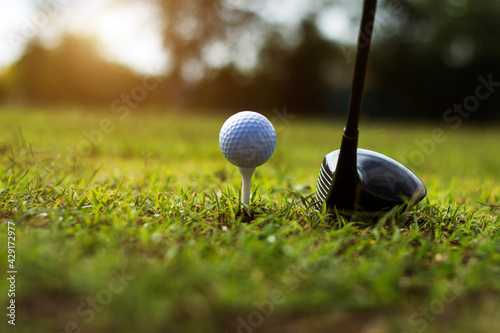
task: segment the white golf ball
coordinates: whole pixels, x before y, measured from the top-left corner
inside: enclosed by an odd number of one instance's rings
[[[256,112],[250,111],[244,111],[235,114],[226,120],[221,129],[219,137],[219,144],[223,154],[230,163],[242,168],[255,168],[263,164],[269,160],[275,149],[276,143],[276,134],[273,126],[269,120],[264,116]]]

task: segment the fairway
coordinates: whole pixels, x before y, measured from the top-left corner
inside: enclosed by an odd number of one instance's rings
[[[313,119],[284,110],[255,110],[264,113],[276,128],[277,140],[275,155],[254,174],[250,209],[240,210],[241,179],[237,168],[224,159],[218,145],[219,130],[228,116],[241,110],[225,113],[178,110],[134,110],[120,114],[106,110],[66,109],[48,110],[3,107],[0,111],[0,230],[1,244],[6,244],[9,231],[15,224],[15,297],[7,296],[11,283],[5,278],[0,280],[0,301],[4,306],[2,327],[7,327],[9,301],[15,301],[15,332],[415,332],[494,332],[500,324],[500,241],[498,234],[500,205],[500,128],[466,123],[454,128],[444,121],[427,124],[404,124],[361,120],[359,146],[395,158],[416,173],[427,187],[427,197],[410,211],[395,211],[375,221],[347,220],[317,211],[313,195],[323,155],[339,147],[344,120]],[[3,273],[10,269],[7,245],[0,252]]]

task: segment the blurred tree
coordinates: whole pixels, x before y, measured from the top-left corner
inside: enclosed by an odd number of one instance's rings
[[[193,99],[208,106],[245,107],[274,107],[286,105],[296,111],[319,111],[327,109],[332,113],[344,114],[348,96],[350,62],[344,58],[335,42],[327,40],[318,30],[315,16],[304,17],[293,41],[284,41],[283,26],[270,24],[261,17],[259,10],[262,0],[237,1],[223,0],[155,0],[161,5],[165,20],[164,41],[173,58],[171,79],[182,87],[186,82],[186,68],[190,68],[199,74],[197,81],[200,86],[208,83],[209,87],[182,89],[192,95],[199,91],[203,97]],[[487,0],[449,0],[437,3],[429,0],[381,0],[379,8],[379,22],[376,26],[376,42],[373,49],[367,91],[367,105],[371,116],[382,117],[397,117],[440,118],[446,110],[473,93],[480,75],[500,77],[498,62],[500,58],[500,45],[496,41],[499,32],[500,5]],[[238,47],[248,32],[261,42],[247,47],[260,49],[257,63],[253,73],[244,72],[233,63],[222,69],[212,69],[204,57],[211,44],[222,43],[230,49]],[[475,119],[491,116],[498,107],[498,99],[492,98],[481,105],[481,112]],[[327,0],[314,4],[316,15],[331,6],[337,6],[339,1]]]
[[[92,40],[79,38],[72,36],[64,36],[57,48],[48,48],[36,41],[29,44],[23,56],[13,66],[12,71],[15,75],[12,93],[19,99],[33,103],[74,103],[86,105],[109,103],[141,82],[136,74],[126,67],[105,61],[98,53]]]
[[[320,0],[310,3],[310,8],[302,13],[294,13],[298,25],[271,20],[263,8],[272,4],[280,10],[279,0],[149,0],[157,5],[164,23],[162,33],[164,45],[169,55],[170,71],[160,87],[151,93],[154,101],[190,107],[272,110],[286,106],[292,113],[325,111],[329,114],[344,115],[347,106],[353,61],[336,41],[327,39],[318,26],[318,18],[327,10],[349,5],[345,0]],[[365,107],[371,117],[441,119],[446,111],[475,93],[479,76],[492,76],[495,83],[500,81],[500,45],[497,40],[500,35],[500,2],[488,0],[449,0],[438,2],[427,0],[380,0],[374,43],[370,60]],[[9,71],[7,82],[3,79],[0,95],[9,97],[16,95],[36,102],[109,103],[142,81],[126,67],[104,61],[91,41],[65,36],[58,47],[52,49],[36,42],[31,43],[22,57]],[[499,114],[500,95],[499,91],[483,101],[471,119],[486,119]],[[352,7],[353,29],[357,30],[361,7]]]
[[[216,0],[154,0],[161,9],[164,23],[163,36],[164,45],[169,53],[172,70],[172,76],[182,79],[190,79],[188,73],[190,68],[198,64],[202,75],[207,70],[205,58],[209,47],[219,42],[233,48],[237,45],[243,36],[250,31],[254,34],[261,32],[265,34],[263,30],[267,27],[265,23],[255,12],[240,4],[246,4],[251,3],[255,5],[263,0],[240,1]]]
[[[397,1],[383,1],[384,9],[392,8],[386,14],[387,20],[380,26],[376,26],[377,34],[382,34],[380,42],[374,47],[372,72],[375,77],[371,86],[378,103],[373,104],[374,112],[379,115],[402,117],[434,118],[438,119],[443,117],[444,112],[456,103],[463,103],[464,99],[475,94],[479,76],[487,77],[491,73],[496,81],[500,83],[500,45],[497,40],[500,35],[500,5],[499,1],[479,0],[451,0],[439,2],[424,0],[416,1],[401,0]],[[498,116],[500,105],[500,92],[480,105],[479,111],[471,118],[476,120]]]
[[[286,41],[283,33],[284,27],[264,20],[259,11],[264,1],[260,0],[237,1],[233,0],[153,0],[159,4],[162,11],[165,24],[163,32],[164,44],[170,55],[172,69],[168,79],[170,88],[166,93],[173,95],[168,100],[192,101],[187,105],[219,106],[235,108],[273,108],[288,105],[290,109],[302,111],[316,111],[326,108],[329,94],[327,81],[329,74],[328,65],[339,58],[340,51],[320,34],[317,28],[314,15],[303,18],[301,25],[295,29],[297,33],[288,35]],[[227,58],[225,67],[220,68],[211,67],[206,58],[211,46],[222,43],[230,53],[219,55]],[[246,53],[257,52],[257,61],[252,71],[246,71],[239,66],[236,54]],[[200,75],[193,80],[191,76],[193,70]],[[201,95],[194,98],[190,97],[197,94]],[[321,7],[328,2],[322,1]]]
[[[332,107],[336,108],[339,105],[332,105],[330,100],[333,94],[341,89],[335,77],[341,73],[337,68],[342,66],[349,67],[339,49],[332,43],[324,38],[317,29],[315,14],[303,19],[300,25],[298,43],[292,47],[283,42],[280,35],[271,35],[260,53],[259,62],[259,67],[261,78],[258,85],[268,86],[268,99],[273,100],[273,95],[280,97],[274,97],[274,105],[287,105],[293,111],[324,111]],[[341,108],[346,106],[341,104]]]
[[[190,85],[184,89],[184,94],[188,93],[193,97],[188,99],[192,102],[191,106],[204,107],[219,107],[235,109],[269,109],[286,107],[293,112],[323,111],[335,105],[331,99],[338,87],[335,77],[339,72],[333,69],[340,67],[347,67],[341,51],[321,36],[315,24],[315,16],[305,17],[300,26],[297,41],[293,44],[287,43],[279,32],[272,32],[267,36],[258,56],[257,66],[249,73],[243,72],[231,63],[220,69],[215,69],[208,75],[198,81],[196,85]],[[339,110],[340,114],[344,114],[347,103],[347,97]],[[178,79],[170,76],[169,81]]]

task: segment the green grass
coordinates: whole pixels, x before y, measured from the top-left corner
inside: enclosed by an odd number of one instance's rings
[[[274,119],[279,144],[271,160],[256,171],[251,206],[247,211],[239,209],[240,177],[236,168],[225,161],[218,148],[218,132],[226,116],[175,111],[166,114],[134,111],[123,119],[110,112],[0,109],[0,220],[1,244],[6,244],[9,220],[16,224],[16,326],[12,332],[437,332],[491,332],[500,324],[498,303],[500,287],[500,240],[498,236],[500,189],[498,182],[500,129],[465,126],[453,131],[446,123],[409,125],[362,122],[360,145],[406,162],[427,185],[428,197],[410,211],[395,211],[372,223],[359,220],[348,221],[321,213],[312,207],[315,183],[323,156],[338,146],[342,124],[311,120],[298,116],[287,124]],[[0,304],[9,302],[7,279],[0,279]],[[439,127],[446,133],[446,140],[431,145],[432,131]],[[1,271],[8,271],[6,245],[0,252]],[[88,134],[96,144],[90,145],[84,133]]]

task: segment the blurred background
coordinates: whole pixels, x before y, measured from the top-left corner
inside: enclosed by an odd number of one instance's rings
[[[7,105],[62,107],[80,106],[118,111],[129,107],[198,110],[255,110],[263,112],[286,107],[292,115],[343,116],[347,108],[362,1],[340,0],[85,0],[7,1],[0,15],[0,104]],[[475,94],[479,76],[500,83],[500,2],[496,0],[380,0],[369,67],[364,115],[372,119],[401,119],[442,120],[445,112]],[[500,118],[500,91],[483,101],[467,121],[489,121]]]

